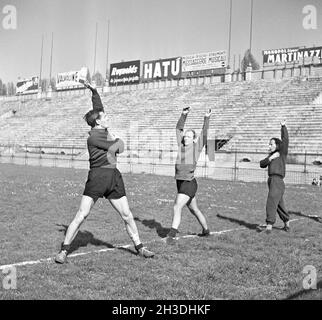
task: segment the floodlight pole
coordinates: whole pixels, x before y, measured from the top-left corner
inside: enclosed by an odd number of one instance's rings
[[[231,36],[232,20],[232,0],[230,0],[230,11],[229,28],[229,33],[228,50],[228,67],[230,67],[231,51]]]
[[[250,22],[250,43],[249,47],[251,53],[252,50],[252,36],[253,30],[252,32],[253,26],[253,0],[251,0],[251,15],[250,19],[251,17]]]
[[[43,45],[44,39],[44,35],[42,35],[41,50],[40,65],[40,69],[39,78],[38,89],[41,85],[42,69],[43,51]]]

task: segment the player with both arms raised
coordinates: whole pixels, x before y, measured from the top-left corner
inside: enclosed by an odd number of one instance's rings
[[[92,99],[93,109],[86,113],[84,117],[87,123],[91,128],[87,142],[90,159],[90,169],[79,209],[67,230],[60,252],[56,255],[55,260],[58,263],[65,263],[70,246],[83,222],[89,214],[91,209],[99,198],[104,197],[108,199],[124,221],[127,232],[133,242],[138,255],[147,258],[153,257],[154,253],[146,249],[140,241],[137,227],[132,214],[130,210],[121,173],[116,167],[116,154],[124,151],[124,144],[122,140],[115,137],[108,132],[109,120],[107,115],[104,111],[104,108],[99,95],[96,89],[87,82],[83,84],[92,91]]]
[[[207,142],[207,137],[211,112],[211,109],[205,114],[203,127],[200,135],[198,138],[195,130],[189,129],[183,133],[185,123],[187,116],[190,111],[190,107],[183,108],[183,110],[176,127],[176,132],[178,147],[178,154],[175,167],[175,176],[178,192],[175,201],[172,225],[166,239],[166,244],[172,244],[176,242],[176,236],[181,220],[182,209],[186,205],[192,214],[195,216],[202,227],[202,231],[201,236],[207,236],[210,234],[205,217],[199,209],[197,205],[196,194],[198,186],[194,174],[199,157],[203,148]]]

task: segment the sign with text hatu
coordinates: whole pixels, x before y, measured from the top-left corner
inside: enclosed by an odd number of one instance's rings
[[[173,58],[162,59],[156,60],[143,62],[142,81],[146,82],[158,80],[166,80],[177,79],[181,78],[181,57],[175,57]]]
[[[140,80],[140,60],[133,60],[135,61],[130,61],[118,63],[110,64],[109,86],[129,85],[130,84],[138,84]]]

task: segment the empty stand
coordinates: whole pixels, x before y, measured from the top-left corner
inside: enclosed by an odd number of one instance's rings
[[[285,117],[291,135],[290,150],[316,152],[322,149],[321,129],[322,117],[322,106],[312,104],[322,91],[322,78],[305,79],[291,78],[292,79],[248,81],[165,88],[134,90],[101,94],[102,100],[111,119],[110,130],[124,139],[129,148],[134,149],[168,150],[176,147],[175,126],[183,106],[191,106],[192,110],[188,118],[186,127],[201,130],[204,113],[212,107],[213,113],[210,124],[210,138],[230,140],[221,149],[226,150],[236,149],[254,151],[266,151],[269,137],[280,135],[279,121]],[[44,100],[14,101],[0,102],[0,144],[4,144],[68,147],[86,148],[86,140],[89,128],[82,118],[91,107],[90,91],[86,95],[58,97],[48,101]],[[14,115],[12,110],[18,110]]]

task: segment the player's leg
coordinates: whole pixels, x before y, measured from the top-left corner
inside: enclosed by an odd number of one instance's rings
[[[277,212],[279,216],[284,223],[284,225],[283,230],[288,232],[290,230],[289,227],[289,214],[285,206],[284,200],[282,196],[278,205]]]
[[[83,195],[81,201],[80,207],[73,220],[69,226],[67,230],[64,242],[65,245],[70,245],[76,236],[78,232],[81,225],[84,221],[90,212],[91,209],[95,202],[94,202],[93,198],[89,197],[90,196]]]
[[[130,210],[128,203],[127,197],[125,196],[124,196],[119,199],[109,199],[110,202],[114,209],[119,213],[125,224],[126,229],[128,234],[133,242],[135,246],[139,245],[141,242],[139,238],[138,230],[131,211]]]
[[[201,235],[203,236],[207,236],[211,233],[210,232],[208,228],[207,223],[205,216],[202,213],[198,207],[196,197],[193,197],[187,204],[187,205],[190,211],[196,218],[202,227],[203,229]]]
[[[266,231],[269,232],[272,230],[272,227],[276,221],[276,215],[278,204],[279,203],[282,196],[282,191],[279,184],[278,183],[278,179],[280,178],[274,177],[273,176],[269,184],[269,191],[267,199],[266,208],[266,222],[267,224]]]
[[[76,236],[81,225],[86,218],[90,212],[91,209],[94,204],[94,199],[88,196],[84,195],[82,197],[80,206],[73,220],[70,224],[66,232],[65,238],[61,248],[61,250],[57,255],[55,259],[56,263],[64,263],[65,261],[72,242]]]
[[[167,236],[166,240],[168,244],[171,244],[175,242],[175,238],[177,233],[178,233],[178,228],[181,222],[182,208],[187,204],[190,199],[191,198],[187,195],[182,193],[178,193],[176,197],[173,209],[173,216],[171,228]]]
[[[140,240],[138,230],[132,213],[129,207],[128,201],[126,196],[124,196],[118,199],[109,199],[110,202],[114,209],[119,213],[125,224],[126,230],[134,245],[139,255],[143,256],[144,257],[149,258],[154,256],[154,253],[150,251],[145,248]]]

